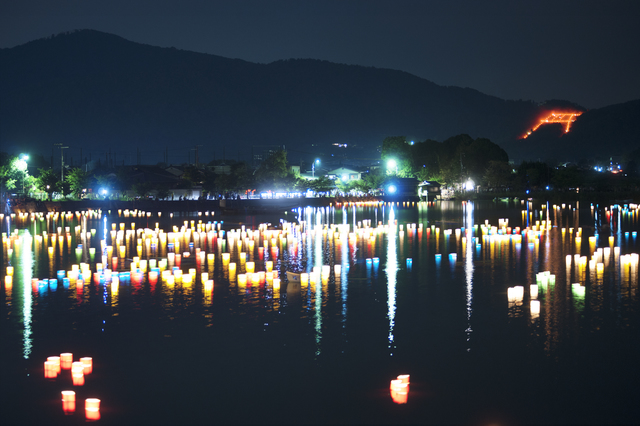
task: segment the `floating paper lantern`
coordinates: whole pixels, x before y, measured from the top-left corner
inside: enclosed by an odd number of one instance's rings
[[[100,399],[94,398],[87,398],[85,401],[85,415],[87,420],[100,420]]]
[[[61,353],[60,356],[60,364],[62,369],[68,370],[71,368],[73,360],[73,354],[71,353]]]
[[[83,369],[83,374],[88,374],[92,373],[92,357],[84,357],[80,358],[80,360],[81,365],[82,363]]]
[[[47,378],[56,378],[58,373],[58,368],[55,362],[49,360],[44,362],[44,377]]]
[[[84,374],[80,371],[81,372],[76,372],[72,374],[72,382],[74,386],[83,386],[85,382]]]
[[[62,405],[63,411],[66,415],[73,414],[76,408],[76,396],[74,391],[65,390],[61,392],[62,398]]]
[[[273,281],[273,289],[275,290],[279,290],[281,282],[279,278],[274,278]]]
[[[58,356],[51,356],[47,358],[48,363],[49,362],[51,362],[54,364],[55,368],[55,373],[56,375],[60,373],[61,369],[61,364],[60,357]]]
[[[72,362],[71,373],[74,374],[80,374],[80,373],[84,374],[84,366],[82,362],[78,361],[74,362]]]
[[[402,375],[397,376],[397,379],[401,381],[401,383],[409,384],[410,380],[410,375],[406,374]]]
[[[397,379],[391,380],[390,385],[390,394],[393,401],[397,404],[406,404],[408,400],[409,385],[408,380],[408,375],[406,375],[406,382],[400,378],[401,376]]]

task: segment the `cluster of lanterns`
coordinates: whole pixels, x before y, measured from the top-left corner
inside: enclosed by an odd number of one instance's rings
[[[83,357],[74,362],[72,353],[62,353],[58,356],[49,356],[44,363],[44,377],[51,380],[55,379],[61,374],[62,370],[70,370],[73,386],[83,386],[85,383],[85,376],[92,373],[93,369],[93,361],[91,357]],[[72,390],[61,390],[62,402],[62,408],[65,415],[71,415],[76,413],[76,392]],[[100,399],[94,398],[85,398],[85,416],[87,420],[100,420]]]

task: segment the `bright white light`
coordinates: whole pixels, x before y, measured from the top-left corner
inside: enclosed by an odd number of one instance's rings
[[[16,168],[22,172],[24,172],[26,171],[28,166],[26,160],[22,158],[20,158],[20,159],[16,161]]]
[[[388,192],[393,194],[394,193],[397,191],[397,187],[394,185],[390,185],[388,188]]]
[[[346,182],[347,180],[348,182],[348,175],[344,174],[343,176],[342,174],[342,181]]]
[[[473,180],[471,179],[469,179],[465,184],[465,188],[467,191],[471,191],[474,190],[475,184]]]
[[[397,164],[396,160],[392,159],[390,159],[387,163],[387,168],[390,170],[395,170],[397,166]]]

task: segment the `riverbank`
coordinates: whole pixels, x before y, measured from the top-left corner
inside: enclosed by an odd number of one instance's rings
[[[121,210],[138,210],[152,212],[180,212],[209,211],[224,215],[243,214],[256,214],[290,210],[297,207],[306,206],[322,207],[338,201],[334,198],[297,198],[295,199],[251,199],[229,200],[177,200],[173,201],[155,200],[135,200],[131,201],[111,200],[69,200],[53,202],[29,201],[11,206],[11,212],[16,213],[80,211],[91,209],[92,210],[112,211]]]

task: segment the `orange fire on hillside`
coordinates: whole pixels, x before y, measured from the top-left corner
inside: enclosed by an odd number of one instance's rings
[[[538,124],[537,124],[522,137],[525,139],[539,128],[541,125],[553,123],[560,123],[565,124],[565,133],[569,132],[571,124],[577,120],[575,119],[583,113],[581,112],[565,112],[551,111],[549,115],[541,119]]]

